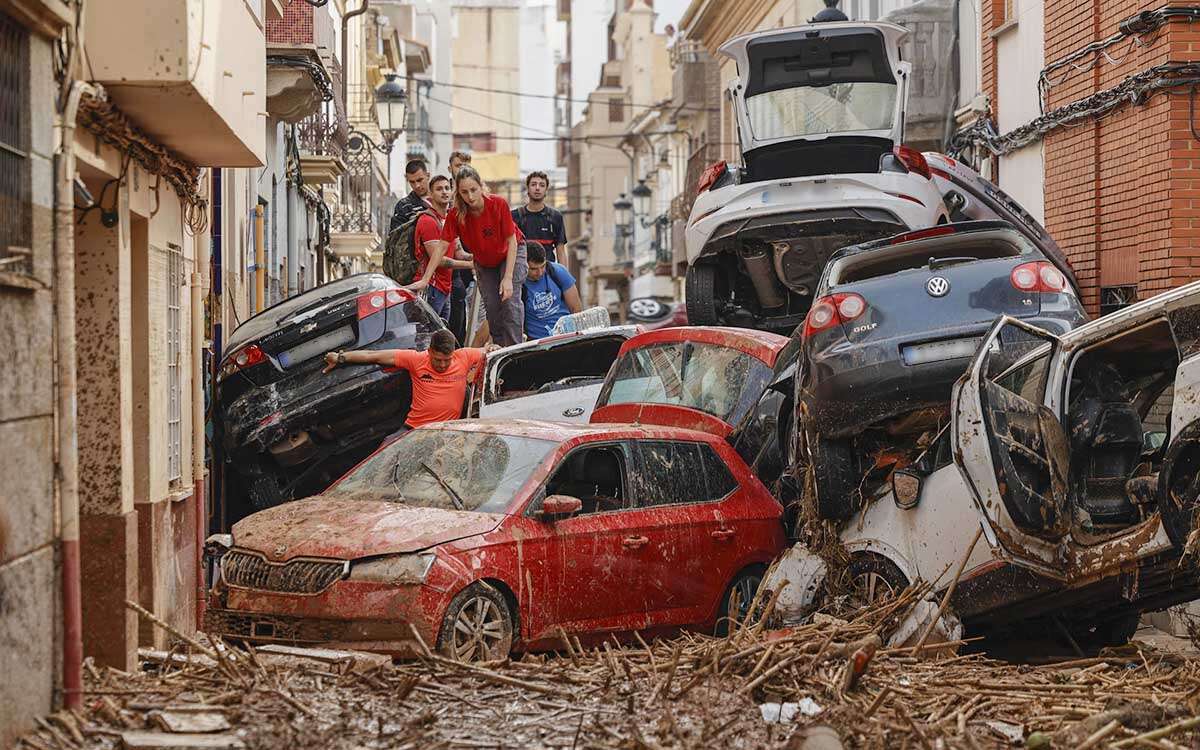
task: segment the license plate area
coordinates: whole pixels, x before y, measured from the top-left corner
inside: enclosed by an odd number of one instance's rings
[[[974,356],[983,337],[969,337],[967,338],[952,339],[902,346],[901,351],[903,360],[906,365],[913,366],[956,359],[963,359]],[[989,348],[994,352],[999,351],[999,344],[997,340],[993,340]]]
[[[314,357],[322,355],[327,352],[338,349],[355,342],[356,336],[352,326],[347,325],[338,328],[304,342],[279,354],[278,360],[281,367],[287,369]]]

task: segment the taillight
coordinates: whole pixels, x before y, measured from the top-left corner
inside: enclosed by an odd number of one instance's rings
[[[1074,294],[1064,274],[1049,261],[1035,261],[1017,266],[1010,272],[1010,280],[1013,287],[1021,291],[1030,292],[1065,293]]]
[[[928,163],[922,152],[907,146],[899,145],[894,148],[894,153],[899,160],[907,167],[910,172],[916,173],[928,179],[932,179],[932,174]]]
[[[384,291],[375,291],[359,296],[357,300],[357,316],[360,320],[373,314],[395,305],[410,301],[415,298],[407,290],[393,289]]]
[[[727,170],[727,162],[723,160],[707,167],[700,177],[697,184],[697,195],[707,191]]]
[[[859,317],[866,311],[867,305],[864,299],[859,295],[854,293],[839,293],[821,297],[814,302],[805,320],[804,336],[808,337],[839,324],[846,323]]]
[[[220,369],[219,377],[223,379],[234,373],[258,364],[266,360],[266,356],[258,346],[253,344],[244,347],[229,355]]]

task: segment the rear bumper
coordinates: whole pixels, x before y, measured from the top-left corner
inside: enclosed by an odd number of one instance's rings
[[[343,438],[365,431],[363,438],[348,440],[353,444],[372,437],[385,435],[399,428],[407,415],[410,398],[410,383],[406,372],[364,366],[361,374],[314,393],[303,393],[297,388],[286,390],[274,385],[251,389],[227,406],[223,415],[224,442],[227,449],[234,458],[251,457],[266,451],[292,433],[326,427]]]
[[[902,358],[903,347],[932,341],[983,337],[992,324],[986,323],[931,333],[927,332],[867,343],[852,343],[840,337],[833,345],[808,354],[801,393],[811,428],[828,437],[844,437],[856,434],[885,420],[924,409],[948,406],[952,387],[971,361],[969,357],[943,360],[914,365],[906,364]],[[1014,362],[1037,345],[1036,341],[1001,338],[1001,367]],[[1080,321],[1035,317],[1024,321],[1057,334],[1069,330]]]
[[[712,252],[706,246],[725,224],[785,215],[861,211],[886,214],[909,229],[934,225],[945,212],[944,203],[933,182],[911,174],[880,173],[856,175],[833,175],[732,185],[702,194],[694,206],[685,236],[689,264]]]

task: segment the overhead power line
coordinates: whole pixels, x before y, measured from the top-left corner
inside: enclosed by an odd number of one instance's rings
[[[497,89],[466,84],[449,83],[411,76],[407,76],[409,79],[420,83],[426,83],[438,86],[521,97],[589,104],[594,103],[589,99],[583,99],[536,93]],[[610,99],[603,103],[609,104],[618,103],[622,106],[650,109],[661,106],[663,102],[651,104],[628,102],[621,99]],[[679,109],[698,112],[719,112],[720,108],[684,104]]]

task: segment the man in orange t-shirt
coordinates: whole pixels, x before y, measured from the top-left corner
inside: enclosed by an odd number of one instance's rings
[[[406,428],[415,428],[430,423],[458,419],[462,413],[467,386],[479,372],[485,360],[486,353],[497,348],[492,345],[482,349],[456,349],[456,340],[450,331],[443,329],[434,333],[428,350],[424,352],[408,350],[363,350],[344,352],[336,351],[325,354],[326,365],[324,373],[341,364],[371,364],[406,369],[410,374],[412,385],[412,404],[405,423]]]

